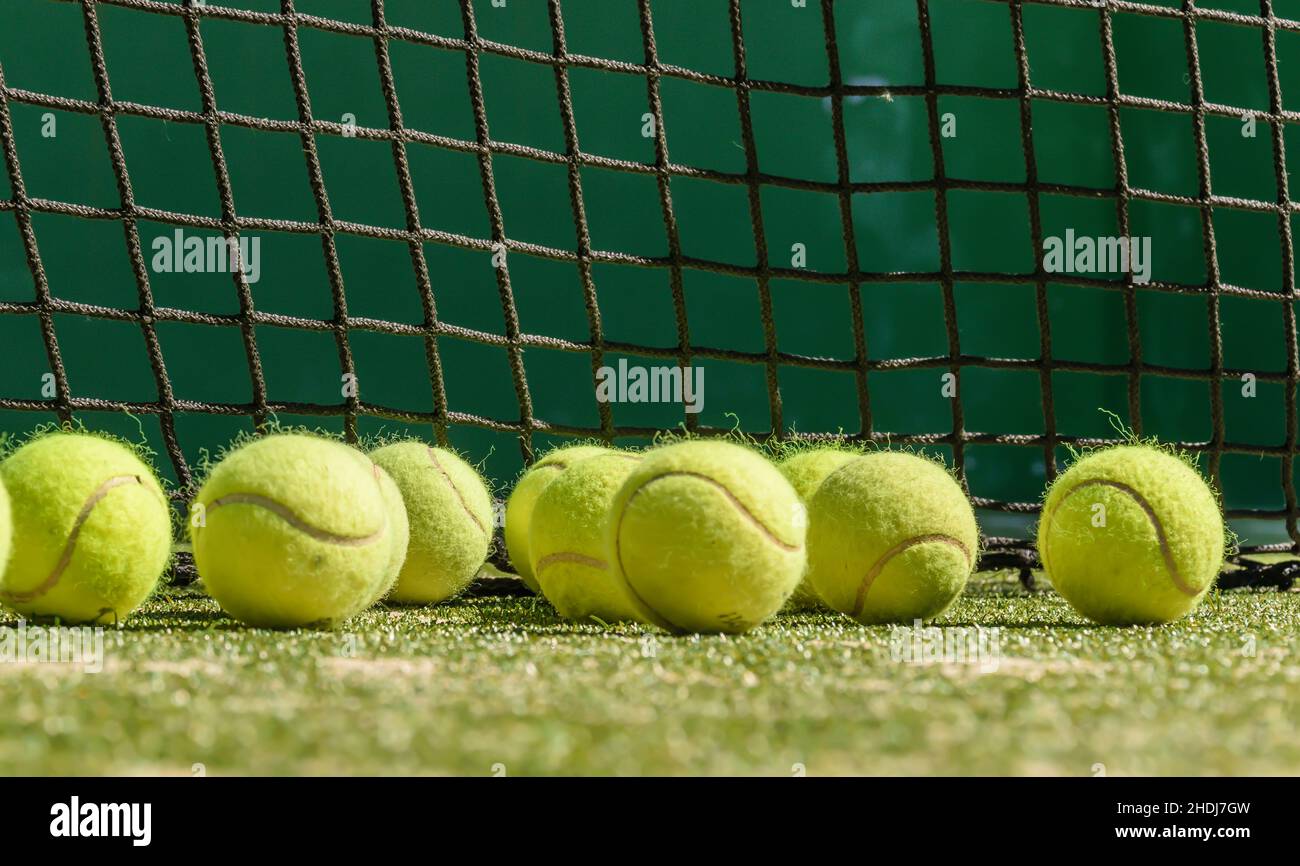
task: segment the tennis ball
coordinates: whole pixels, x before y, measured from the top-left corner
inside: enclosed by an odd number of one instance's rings
[[[390,475],[376,464],[375,469],[380,486],[387,518],[391,529],[390,538],[390,557],[384,569],[382,580],[377,584],[371,597],[364,607],[368,608],[388,596],[396,585],[399,576],[406,559],[409,542],[409,523],[406,508],[400,491]]]
[[[530,523],[528,547],[532,572],[546,597],[563,617],[577,620],[594,616],[606,621],[635,620],[636,612],[623,586],[612,577],[604,548],[605,522],[610,505],[626,478],[637,466],[640,455],[624,452],[608,452],[576,461],[546,485],[535,502]]]
[[[11,550],[12,540],[12,515],[10,501],[7,491],[0,475],[0,586],[3,586],[3,577],[8,561]]]
[[[283,433],[258,438],[232,451],[211,471],[191,506],[190,532],[197,571],[208,591],[230,615],[251,625],[280,628],[336,624],[358,613],[379,594],[393,564],[395,528],[389,513],[378,468],[360,452],[340,442],[309,434]]]
[[[532,572],[528,550],[529,534],[529,523],[536,499],[544,487],[569,465],[584,458],[610,452],[610,449],[599,446],[576,445],[552,450],[530,467],[516,484],[506,503],[504,535],[508,557],[517,574],[534,593],[541,594],[541,589]]]
[[[1152,624],[1173,621],[1192,610],[1212,586],[1223,562],[1226,542],[1224,524],[1216,496],[1196,470],[1177,457],[1149,445],[1125,445],[1094,452],[1082,458],[1058,478],[1048,491],[1038,532],[1038,551],[1052,585],[1083,615],[1101,624]]]
[[[961,592],[974,568],[978,552],[979,534],[973,510],[963,490],[943,466],[932,460],[902,452],[879,452],[856,457],[826,477],[809,503],[808,578],[826,604],[865,624],[929,620],[941,614]]]
[[[126,445],[98,435],[59,431],[29,441],[0,463],[0,473],[12,507],[12,552],[0,586],[0,600],[24,616],[53,617],[72,623],[121,620],[131,613],[153,592],[170,559],[172,526],[169,503],[152,469]]]
[[[805,566],[806,511],[796,492],[769,461],[748,448],[717,440],[683,442],[649,451],[625,481],[611,504],[606,530],[606,550],[615,576],[627,587],[639,618],[674,632],[744,632],[776,613],[798,585]]]
[[[391,475],[402,495],[410,525],[410,538],[405,562],[389,600],[402,603],[436,603],[446,600],[468,586],[485,562],[492,537],[493,517],[492,500],[484,481],[475,469],[455,453],[417,441],[405,441],[379,448],[371,453],[371,458]]]
[[[795,489],[803,502],[807,504],[824,479],[832,472],[858,456],[858,452],[832,447],[825,447],[800,451],[780,461],[776,466]],[[789,609],[803,609],[816,607],[822,604],[806,575],[785,606]]]

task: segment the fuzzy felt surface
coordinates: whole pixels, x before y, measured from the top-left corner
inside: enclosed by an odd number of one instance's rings
[[[642,619],[673,631],[740,633],[766,620],[784,604],[799,583],[805,566],[806,509],[791,485],[769,461],[751,449],[721,440],[683,442],[649,450],[614,499],[606,532],[606,552],[615,574],[629,586]]]
[[[172,521],[166,497],[152,469],[123,443],[92,434],[57,432],[33,439],[0,463],[0,471],[12,511],[12,550],[0,589],[0,601],[28,617],[56,617],[68,622],[113,621],[125,618],[154,591],[170,557]]]
[[[391,475],[404,500],[411,533],[405,561],[389,600],[400,603],[436,603],[446,600],[467,587],[486,559],[492,535],[492,500],[485,483],[475,468],[453,452],[413,440],[385,446],[370,453],[373,460]]]
[[[282,628],[309,625],[334,626],[356,614],[375,597],[392,565],[394,529],[385,501],[379,470],[364,454],[340,442],[309,434],[283,433],[254,440],[230,453],[214,468],[194,500],[200,514],[189,521],[195,561],[203,586],[230,614],[251,625]]]
[[[1197,471],[1177,456],[1146,445],[1127,445],[1094,452],[1080,459],[1056,480],[1047,495],[1038,533],[1038,548],[1051,584],[1082,614],[1097,622],[1111,625],[1161,623],[1175,620],[1193,609],[1211,586],[1222,565],[1226,543],[1224,525],[1216,496]]]
[[[386,515],[389,523],[390,555],[381,580],[376,585],[369,601],[364,607],[369,607],[390,595],[396,585],[407,556],[410,537],[410,527],[405,503],[400,490],[387,471],[379,466],[378,474]]]
[[[828,475],[813,496],[809,508],[809,577],[820,597],[831,607],[868,624],[932,619],[942,613],[960,594],[974,568],[978,554],[979,534],[973,510],[960,486],[940,463],[904,452],[879,452],[858,457]]]
[[[552,450],[535,463],[517,482],[506,504],[504,535],[509,560],[519,576],[533,592],[540,594],[541,589],[532,572],[528,548],[530,519],[537,498],[546,485],[568,466],[582,459],[608,452],[612,449],[590,445],[576,445]]]
[[[0,473],[0,586],[3,586],[3,578],[12,548],[13,519],[10,499]]]
[[[837,448],[814,448],[796,453],[780,461],[776,466],[792,485],[806,505],[829,474],[858,456],[858,452]],[[823,604],[806,574],[787,603],[787,608],[792,610],[814,608]]]
[[[545,596],[563,617],[578,620],[594,616],[606,622],[635,620],[636,611],[624,585],[611,575],[605,549],[605,530],[611,504],[622,485],[640,461],[640,455],[628,452],[609,452],[574,462],[546,486],[536,500],[531,519],[529,543],[532,570]]]

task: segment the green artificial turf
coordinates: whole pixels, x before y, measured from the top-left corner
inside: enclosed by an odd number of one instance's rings
[[[104,671],[91,675],[72,665],[0,663],[0,772],[7,774],[195,774],[313,774],[713,774],[808,775],[883,774],[1300,774],[1300,660],[1300,593],[1235,591],[1214,594],[1190,617],[1160,629],[1089,627],[1052,591],[1026,592],[1012,578],[983,575],[939,624],[1000,629],[998,665],[962,663],[911,664],[891,658],[891,628],[861,626],[833,613],[786,614],[742,637],[673,637],[636,627],[565,624],[540,599],[474,598],[434,608],[375,609],[337,632],[254,630],[233,623],[198,589],[173,590],[149,603],[121,629],[107,631]]]

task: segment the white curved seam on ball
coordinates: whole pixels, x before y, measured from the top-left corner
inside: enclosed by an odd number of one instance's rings
[[[656,482],[673,477],[690,477],[702,480],[719,490],[747,521],[775,545],[789,552],[801,550],[801,545],[787,543],[773,532],[747,508],[743,502],[721,482],[703,473],[679,470],[674,470],[653,477],[645,481],[628,498],[625,507],[648,486]]]
[[[582,565],[601,570],[608,570],[609,564],[602,559],[574,552],[561,551],[541,557],[534,571],[534,576],[539,575],[543,570],[551,565],[565,562]],[[639,456],[625,453],[613,453],[605,456],[614,456],[639,461]]]
[[[942,543],[957,548],[963,555],[966,560],[968,568],[972,565],[972,554],[965,544],[954,537],[939,533],[934,533],[906,539],[884,553],[872,566],[860,583],[855,598],[852,615],[856,617],[863,611],[869,589],[887,564],[894,558],[912,548],[923,544]]]
[[[641,605],[662,622],[656,623],[672,631],[683,632],[690,631],[678,626],[646,602],[627,578],[621,555],[621,526],[628,507],[634,498],[640,494],[647,486],[657,481],[676,476],[693,477],[706,481],[721,491],[743,516],[753,524],[762,534],[779,547],[790,552],[801,550],[800,546],[788,544],[767,529],[725,485],[702,473],[677,470],[658,475],[646,480],[628,496],[618,517],[618,523],[615,529],[615,552],[618,565],[616,572],[622,576],[622,582]]]
[[[621,553],[621,529],[623,520],[627,510],[627,506],[640,489],[639,487],[624,503],[618,515],[616,524],[614,528],[615,558],[617,566],[612,572],[618,576],[621,583],[635,600],[635,605],[639,605],[642,610],[649,612],[649,617],[655,624],[671,632],[682,633],[688,631],[677,625],[660,613],[644,599],[632,584],[631,580],[627,576],[626,568],[623,563]]]
[[[378,530],[364,536],[350,536],[333,533],[307,523],[286,506],[276,501],[258,494],[242,493],[233,493],[219,498],[207,505],[206,510],[209,515],[216,509],[232,505],[243,504],[263,508],[277,515],[291,526],[316,540],[339,546],[360,547],[369,545],[381,539],[386,535],[387,523]]]
[[[598,558],[578,553],[561,551],[547,555],[539,559],[534,572],[535,577],[551,565],[561,563],[570,563],[582,565],[601,570],[608,570],[608,563]]]
[[[426,450],[432,464],[455,494],[462,508],[483,535],[487,535],[487,530],[470,508],[461,491],[451,478],[449,474],[442,465],[432,447],[427,445]]]
[[[87,498],[80,511],[69,534],[60,558],[52,571],[41,584],[30,590],[18,592],[0,591],[0,598],[13,602],[25,603],[39,598],[55,587],[71,561],[80,532],[95,506],[114,488],[132,483],[143,486],[141,479],[137,474],[111,477],[105,481]]]
[[[1194,589],[1189,586],[1179,572],[1161,522],[1149,502],[1133,487],[1122,482],[1105,479],[1092,479],[1078,484],[1066,491],[1047,519],[1050,534],[1050,525],[1064,501],[1087,486],[1104,486],[1113,488],[1127,495],[1136,502],[1146,515],[1154,530],[1172,583],[1181,592],[1191,597],[1197,597],[1203,590]],[[1040,551],[1040,558],[1046,558]]]

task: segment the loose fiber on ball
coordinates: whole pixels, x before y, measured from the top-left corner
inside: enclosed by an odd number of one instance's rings
[[[802,578],[805,565],[806,510],[792,486],[768,460],[750,449],[722,440],[682,442],[650,450],[623,484],[610,508],[605,547],[615,575],[625,583],[643,620],[675,632],[744,632],[766,620],[785,603]]]
[[[515,485],[506,505],[504,535],[509,560],[518,575],[533,592],[540,594],[541,589],[532,572],[528,547],[530,518],[537,498],[546,485],[568,466],[581,459],[609,452],[608,448],[592,445],[575,445],[554,449],[545,455],[528,469]]]
[[[228,454],[210,473],[191,506],[190,530],[196,566],[204,586],[229,614],[249,624],[269,627],[334,626],[354,616],[380,595],[393,567],[396,533],[379,468],[355,448],[321,436],[298,433],[280,433],[252,440]]]
[[[58,618],[70,623],[111,622],[127,617],[153,592],[170,559],[172,536],[171,512],[166,496],[154,472],[132,449],[120,442],[94,434],[63,431],[38,436],[9,455],[0,465],[12,515],[12,550],[0,586],[0,602],[26,616]]]
[[[942,613],[962,592],[978,558],[979,533],[973,511],[963,490],[943,466],[932,460],[902,452],[877,452],[858,457],[828,475],[814,494],[809,507],[809,579],[826,604],[865,624],[900,623],[931,619]]]
[[[400,490],[387,472],[376,464],[378,479],[390,528],[390,556],[382,576],[364,607],[369,607],[387,597],[397,584],[398,578],[407,558],[410,535],[410,527],[405,504]]]
[[[1212,586],[1224,560],[1227,537],[1217,497],[1198,472],[1182,459],[1153,446],[1133,444],[1096,451],[1083,456],[1055,481],[1047,494],[1038,530],[1038,550],[1048,577],[1055,588],[1083,615],[1101,624],[1153,624],[1173,621],[1194,609]]]
[[[860,452],[838,447],[822,447],[801,450],[779,461],[776,466],[791,484],[806,505],[810,502],[813,495],[828,475],[856,457],[860,456]],[[806,574],[785,606],[793,610],[819,607],[822,603]]]
[[[548,484],[537,498],[531,517],[529,545],[533,573],[546,597],[563,617],[580,620],[593,616],[607,622],[636,619],[636,610],[623,585],[612,575],[605,548],[605,530],[610,506],[626,478],[638,466],[640,455],[629,452],[612,451],[573,462]]]
[[[493,533],[492,498],[483,479],[471,465],[451,451],[414,440],[387,445],[371,452],[371,458],[392,476],[404,502],[409,523],[409,541],[405,561],[388,600],[400,603],[437,603],[452,597],[470,584],[486,560]]]

